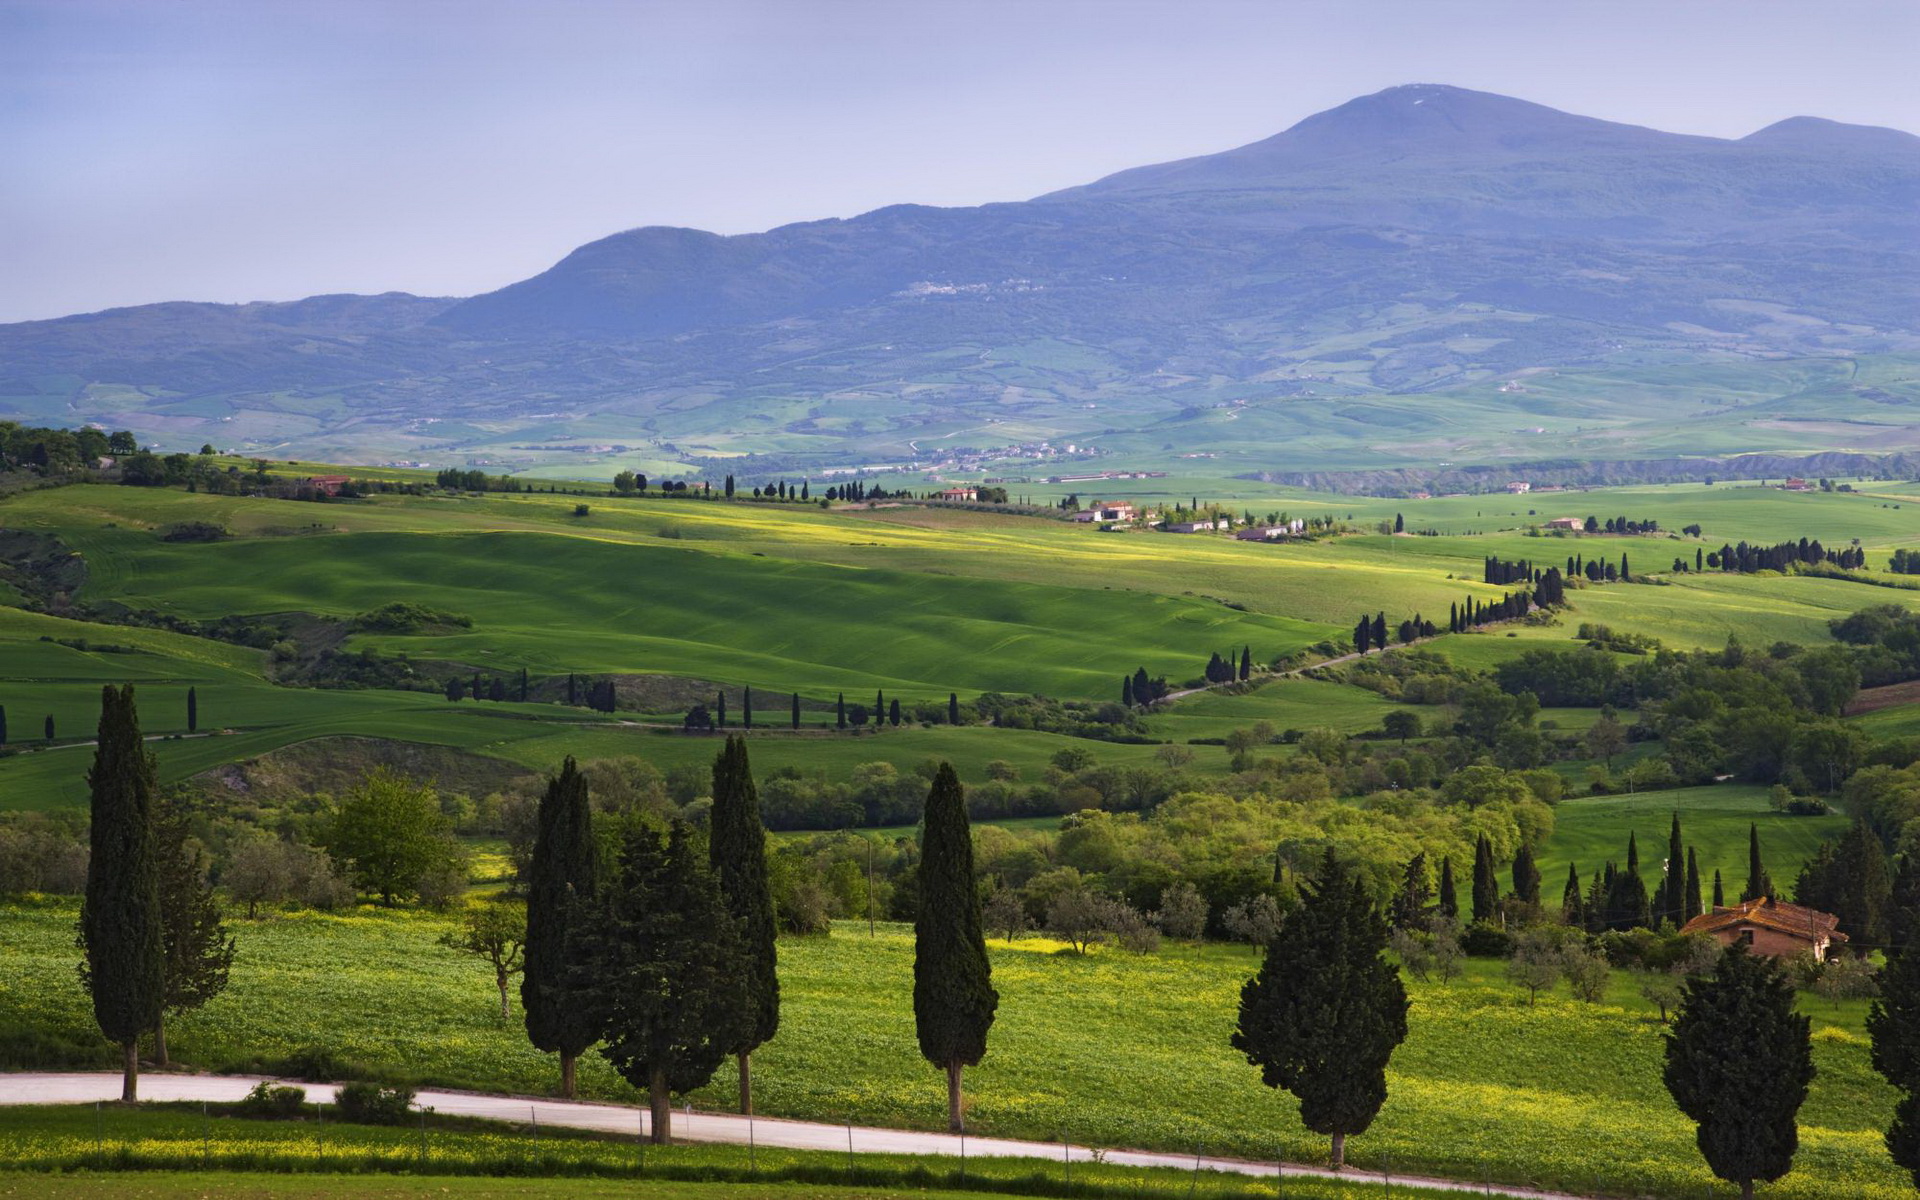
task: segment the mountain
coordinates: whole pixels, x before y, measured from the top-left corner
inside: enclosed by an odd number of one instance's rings
[[[1358,98],[1239,149],[1130,170],[1021,203],[950,209],[907,205],[732,237],[681,228],[638,228],[584,245],[535,278],[463,300],[321,297],[286,305],[162,305],[0,327],[0,413],[81,415],[196,444],[213,427],[243,443],[363,457],[397,453],[526,462],[558,455],[624,453],[669,462],[756,451],[767,468],[926,458],[928,446],[1077,438],[1118,452],[1136,444],[1175,455],[1218,435],[1196,416],[1219,405],[1368,397],[1400,414],[1404,445],[1330,424],[1318,450],[1290,443],[1284,453],[1433,454],[1442,405],[1394,398],[1484,393],[1485,422],[1526,416],[1509,385],[1542,372],[1596,372],[1920,351],[1920,137],[1798,116],[1736,140],[1674,134],[1565,113],[1520,100],[1438,85],[1409,85]]]

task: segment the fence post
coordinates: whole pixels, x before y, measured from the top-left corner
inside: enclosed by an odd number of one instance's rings
[[[96,1101],[95,1155],[97,1159],[103,1156],[103,1116],[102,1105],[101,1101]]]
[[[1204,1150],[1204,1142],[1199,1142],[1197,1146],[1194,1166],[1190,1179],[1189,1197],[1193,1196],[1197,1189],[1197,1181]]]
[[[1066,1191],[1071,1195],[1071,1168],[1070,1145],[1065,1136],[1064,1131],[1060,1135],[1063,1147],[1063,1161],[1065,1184]]]
[[[423,1108],[419,1115],[420,1149],[420,1159],[423,1172],[426,1167],[428,1161],[427,1132],[425,1120],[426,1113]]]
[[[854,1170],[854,1150],[852,1126],[849,1118],[847,1122],[848,1166],[848,1177],[851,1182]]]
[[[207,1101],[203,1100],[202,1106],[203,1112],[203,1162],[210,1163],[210,1119]]]
[[[324,1102],[316,1101],[317,1131],[316,1135],[317,1153],[317,1165],[324,1171],[325,1155],[324,1130]]]

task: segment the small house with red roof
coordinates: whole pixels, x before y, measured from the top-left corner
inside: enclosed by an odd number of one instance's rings
[[[1726,945],[1743,943],[1756,953],[1785,957],[1806,949],[1823,962],[1834,943],[1848,941],[1848,936],[1837,929],[1838,919],[1835,915],[1764,896],[1732,906],[1716,906],[1712,911],[1691,919],[1680,931],[1688,934],[1707,933]]]

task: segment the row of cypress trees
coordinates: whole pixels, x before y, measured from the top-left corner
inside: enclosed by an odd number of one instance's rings
[[[671,1141],[671,1096],[704,1085],[729,1054],[737,1063],[741,1110],[752,1112],[751,1053],[776,1035],[779,1023],[777,928],[766,866],[765,833],[744,737],[730,737],[714,762],[708,854],[701,862],[690,829],[676,821],[665,834],[640,824],[625,831],[610,870],[602,872],[586,782],[570,757],[549,783],[540,805],[529,877],[522,999],[528,1038],[537,1049],[560,1055],[561,1094],[574,1095],[577,1057],[595,1043],[623,1078],[648,1092],[654,1142]],[[947,1073],[950,1125],[961,1129],[961,1074],[981,1059],[999,998],[991,985],[962,787],[950,764],[940,765],[925,808],[913,1007],[922,1054]]]

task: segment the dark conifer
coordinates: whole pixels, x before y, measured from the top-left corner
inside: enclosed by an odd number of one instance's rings
[[[1388,645],[1387,624],[1383,611],[1376,614],[1373,620],[1371,632],[1371,642],[1377,648],[1383,649]]]
[[[1515,854],[1512,870],[1515,896],[1524,904],[1537,906],[1540,902],[1541,874],[1536,864],[1532,848],[1526,841],[1522,840]]]
[[[1741,896],[1742,902],[1773,895],[1773,885],[1765,870],[1762,859],[1756,824],[1750,824],[1748,880]]]
[[[1890,959],[1880,978],[1880,995],[1871,1008],[1866,1025],[1872,1044],[1872,1061],[1876,1070],[1901,1094],[1884,1140],[1894,1161],[1911,1175],[1920,1188],[1920,946],[1911,943]]]
[[[520,672],[517,699],[521,702],[527,702],[529,698],[529,691],[530,683],[528,671],[524,666]]]
[[[753,724],[752,715],[752,695],[750,686],[743,686],[743,695],[741,716],[743,729],[751,729]]]
[[[1437,907],[1440,914],[1449,920],[1457,920],[1458,916],[1457,892],[1450,857],[1443,857],[1439,886]]]
[[[877,688],[873,714],[873,721],[876,732],[882,727],[886,719],[887,709],[882,691]]]
[[[1418,852],[1405,866],[1401,884],[1392,902],[1391,919],[1394,927],[1401,929],[1417,929],[1424,925],[1430,894],[1425,852]]]
[[[1685,923],[1685,853],[1680,822],[1676,811],[1672,816],[1664,877],[1661,892],[1658,919],[1670,923],[1676,928]]]
[[[186,700],[186,708],[187,728],[189,733],[197,732],[198,722],[197,688],[190,686]]]
[[[507,697],[506,687],[503,679],[496,677],[491,681],[488,696],[489,700],[496,702],[504,702]]]
[[[796,730],[800,729],[801,721],[801,704],[799,695],[796,691],[791,698],[791,727]]]
[[[451,702],[458,702],[465,696],[465,683],[457,677],[450,677],[447,682],[445,689],[446,698]]]
[[[8,739],[6,719],[6,711],[4,705],[0,705],[0,745],[5,745]]]
[[[154,832],[157,882],[161,916],[164,977],[161,1016],[154,1025],[155,1065],[169,1066],[165,1017],[170,1014],[198,1009],[225,990],[236,944],[227,934],[215,893],[208,879],[209,856],[191,834],[188,813],[176,797],[162,797],[157,804]]]
[[[1388,928],[1376,911],[1363,879],[1341,866],[1330,847],[1319,873],[1268,947],[1261,969],[1242,989],[1238,1024],[1230,1043],[1261,1071],[1266,1086],[1285,1089],[1298,1098],[1302,1121],[1309,1129],[1331,1137],[1331,1161],[1336,1168],[1344,1164],[1345,1138],[1366,1132],[1387,1097],[1385,1069],[1394,1050],[1406,1037],[1408,1001],[1397,969],[1384,958]]]
[[[1725,895],[1721,871],[1717,867],[1714,873],[1712,899],[1712,906],[1716,909],[1725,907]]]
[[[1696,853],[1694,847],[1688,847],[1683,900],[1683,924],[1703,914],[1701,898],[1702,884]]]
[[[1250,651],[1250,646],[1244,646],[1240,658],[1238,676],[1239,680],[1244,682],[1250,680],[1252,667]]]
[[[731,916],[713,871],[699,858],[686,825],[676,820],[663,845],[659,832],[644,825],[630,829],[622,848],[619,867],[575,939],[575,965],[567,974],[579,993],[579,1006],[606,1041],[601,1052],[628,1083],[649,1093],[651,1142],[671,1144],[672,1097],[706,1085],[741,1037],[751,1013],[738,922]]]
[[[924,810],[918,879],[920,896],[915,926],[914,1007],[919,1048],[926,1059],[947,1072],[949,1129],[959,1133],[962,1125],[962,1069],[981,1062],[998,1002],[983,938],[981,910],[963,791],[951,764],[943,762],[935,775]]]
[[[567,966],[577,930],[595,890],[595,857],[588,786],[570,756],[557,777],[551,778],[538,809],[536,835],[528,871],[527,926],[523,955],[522,1004],[528,1035],[536,1049],[560,1054],[562,1096],[573,1096],[576,1057],[598,1038],[598,1032],[570,983]]]
[[[751,1051],[771,1040],[779,1026],[779,1003],[775,915],[766,866],[765,832],[744,738],[730,737],[714,764],[709,839],[710,862],[728,909],[738,923],[742,944],[741,968],[747,996],[748,1018],[742,1025],[739,1040],[730,1048],[738,1060],[740,1112],[752,1113]]]
[[[956,693],[950,693],[948,708],[948,720],[950,725],[957,725],[961,724],[960,711]]]
[[[1796,1013],[1793,987],[1774,958],[1753,955],[1737,942],[1724,953],[1710,976],[1688,980],[1671,1031],[1666,1036],[1665,1084],[1681,1111],[1697,1123],[1696,1142],[1710,1169],[1720,1178],[1736,1184],[1750,1200],[1755,1180],[1774,1181],[1788,1173],[1798,1145],[1797,1114],[1813,1077],[1809,1018]]]
[[[1587,923],[1585,914],[1581,881],[1576,864],[1570,863],[1567,881],[1563,890],[1562,905],[1562,922],[1574,928],[1584,928]]]
[[[1473,922],[1491,921],[1498,914],[1499,900],[1499,889],[1491,841],[1483,834],[1476,840],[1471,897]]]
[[[44,739],[49,743],[53,742],[56,737],[56,730],[54,717],[50,714],[45,717],[43,727]]]
[[[836,728],[843,730],[848,727],[844,693],[838,693],[836,700]]]
[[[569,673],[567,687],[567,705],[576,707],[578,703],[578,678],[574,673]]]
[[[900,700],[897,697],[890,701],[888,716],[889,724],[895,727],[899,727],[904,719]]]
[[[1122,675],[1121,704],[1126,707],[1131,709],[1134,705],[1132,677],[1128,675]]]
[[[90,853],[86,890],[80,916],[81,976],[91,997],[96,1022],[105,1036],[122,1048],[124,1103],[137,1101],[139,1037],[158,1023],[164,998],[165,961],[157,866],[154,845],[155,763],[142,741],[132,685],[119,688],[104,686],[96,752],[89,778],[91,814]]]
[[[716,716],[716,727],[724,729],[727,723],[726,700],[723,688],[716,692],[715,712]]]

